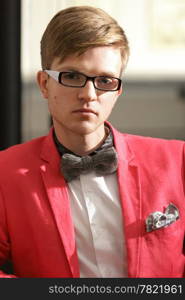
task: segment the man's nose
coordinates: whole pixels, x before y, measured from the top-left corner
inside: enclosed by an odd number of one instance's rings
[[[79,87],[79,91],[78,95],[79,99],[87,101],[93,101],[97,99],[97,91],[94,86],[94,84],[92,80],[87,80],[87,81],[84,87],[80,88]]]

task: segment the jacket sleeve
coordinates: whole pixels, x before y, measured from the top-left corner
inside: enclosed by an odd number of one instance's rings
[[[18,277],[12,274],[7,274],[2,271],[0,271],[0,278],[16,278]]]
[[[11,262],[10,255],[11,251],[10,250],[10,242],[9,238],[8,229],[6,218],[5,208],[3,204],[3,198],[0,190],[0,278],[14,278],[18,277],[13,274],[8,274],[11,269],[10,265],[11,267],[10,260]]]

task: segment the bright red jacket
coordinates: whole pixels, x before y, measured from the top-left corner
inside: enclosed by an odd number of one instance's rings
[[[51,130],[48,136],[35,139],[29,142],[11,147],[0,153],[0,267],[8,260],[12,261],[15,275],[10,275],[0,272],[0,277],[79,277],[79,266],[75,243],[75,235],[71,216],[67,185],[60,171],[60,157],[53,141]],[[115,145],[118,153],[119,163],[117,173],[122,209],[128,264],[128,277],[184,277],[185,255],[183,246],[185,241],[185,184],[184,141],[174,141],[123,134],[112,128]],[[180,217],[177,221],[165,228],[158,229],[147,233],[145,222],[148,215],[156,211],[163,211],[171,202],[179,209]]]

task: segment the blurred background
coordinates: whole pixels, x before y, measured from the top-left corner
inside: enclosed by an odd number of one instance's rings
[[[40,42],[43,32],[51,18],[60,10],[70,6],[79,5],[90,5],[104,9],[118,21],[125,31],[130,43],[131,53],[128,65],[123,77],[123,93],[120,97],[114,110],[109,119],[113,125],[123,132],[170,139],[185,139],[185,0],[51,0],[1,0],[1,20],[0,33],[1,45],[0,49],[1,55],[1,76],[0,127],[0,148],[4,149],[14,144],[23,142],[47,133],[50,126],[50,119],[47,106],[47,101],[41,97],[36,80],[36,73],[41,68],[40,61]]]

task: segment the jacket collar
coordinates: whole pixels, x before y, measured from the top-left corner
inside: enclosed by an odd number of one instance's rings
[[[129,136],[128,134],[124,134],[115,129],[109,122],[106,122],[107,126],[111,129],[113,135],[114,141],[114,145],[117,151],[118,151],[118,155],[119,159],[120,160],[124,161],[128,163],[134,163],[135,159],[135,155],[132,150],[130,146],[129,145],[129,140],[128,142]]]
[[[57,167],[58,168],[60,161],[60,156],[57,149],[53,138],[54,128],[52,127],[49,132],[49,134],[45,137],[42,148],[41,149],[41,155],[40,153],[41,159],[42,159],[47,162],[51,164],[53,167]]]
[[[114,144],[116,149],[121,149],[121,151],[119,159],[126,161],[129,163],[135,160],[135,156],[130,147],[128,139],[129,135],[121,133],[113,127],[110,123],[106,121],[105,124],[109,127],[112,132],[114,140]],[[60,154],[59,154],[54,141],[53,136],[54,131],[53,127],[52,127],[49,132],[44,141],[43,146],[41,150],[41,158],[47,162],[51,163],[53,166],[57,167],[60,161]]]

